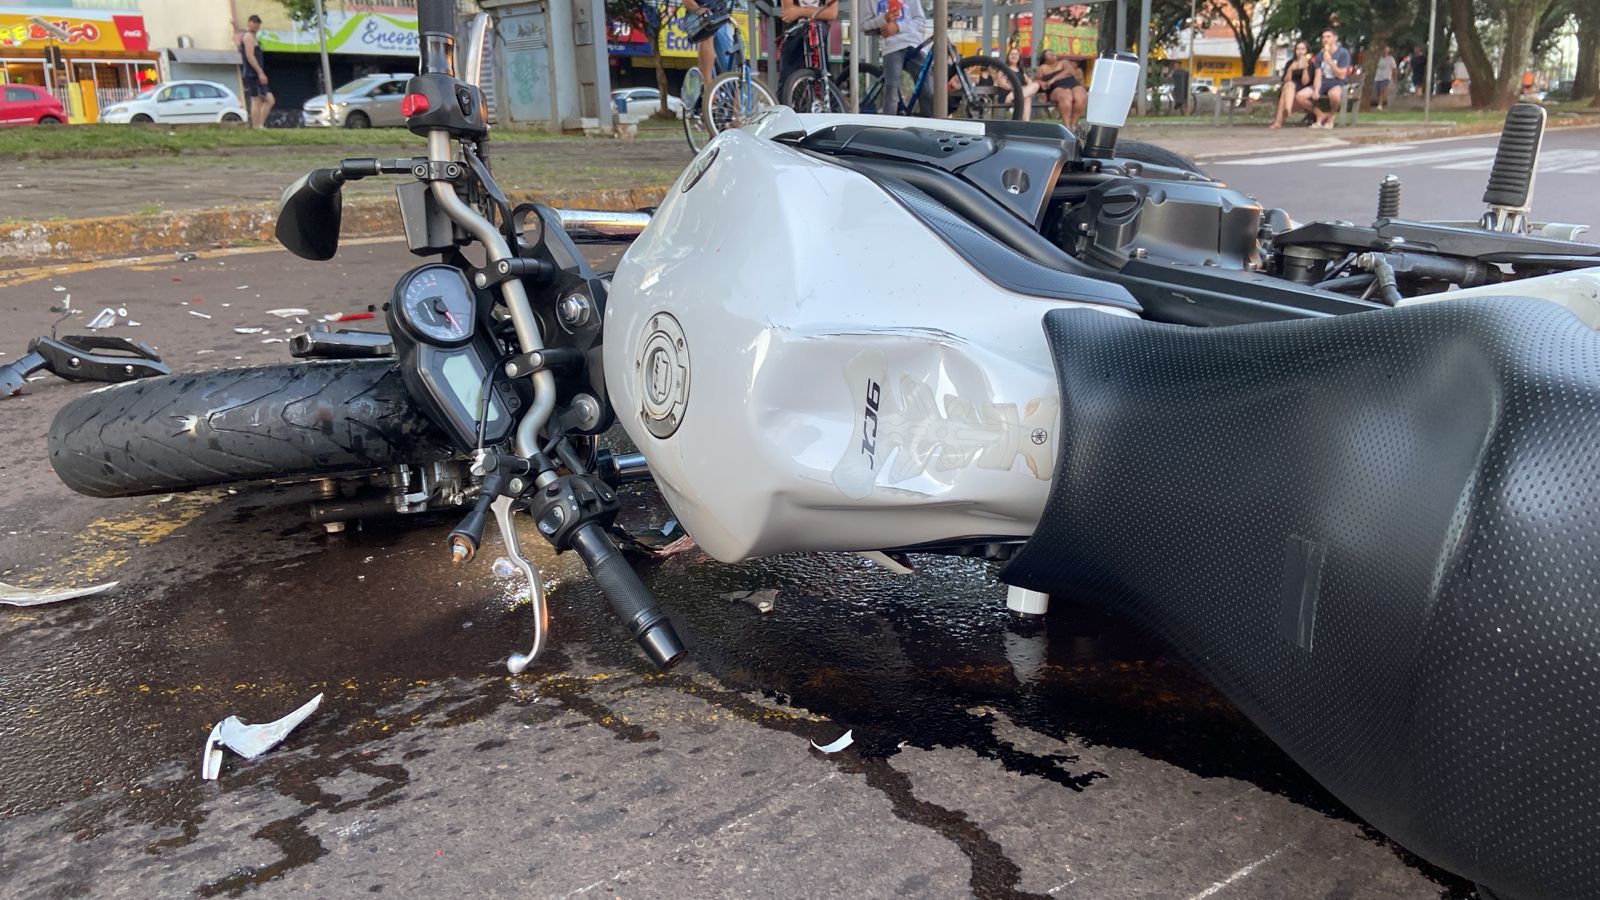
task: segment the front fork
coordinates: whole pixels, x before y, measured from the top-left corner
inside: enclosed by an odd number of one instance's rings
[[[540,443],[541,433],[549,423],[557,400],[554,375],[549,368],[534,365],[525,377],[532,379],[533,399],[518,425],[513,442],[514,456],[478,451],[471,471],[484,478],[479,502],[449,537],[453,563],[466,563],[474,557],[490,512],[494,515],[509,556],[528,579],[534,618],[530,652],[510,655],[507,670],[518,675],[538,657],[548,642],[548,608],[538,567],[523,555],[512,515],[516,503],[524,500],[540,532],[558,552],[575,548],[606,596],[652,662],[663,669],[675,663],[685,652],[675,630],[606,531],[620,506],[614,489],[585,466],[560,432],[543,436],[571,474],[562,476]],[[485,248],[487,268],[517,260],[517,253],[491,221],[459,197],[452,181],[432,180],[430,191],[444,213]],[[522,278],[510,277],[498,283],[524,359],[533,358],[546,348]],[[576,213],[562,216],[562,228],[583,228],[611,238],[638,233],[648,218],[635,214]],[[450,133],[437,128],[428,134],[429,161],[442,166],[454,162]],[[474,166],[485,179],[487,170]]]

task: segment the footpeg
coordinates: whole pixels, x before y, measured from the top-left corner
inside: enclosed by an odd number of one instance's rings
[[[1490,207],[1483,217],[1483,228],[1504,232],[1521,232],[1526,229],[1527,215],[1531,207],[1532,187],[1547,116],[1543,106],[1529,103],[1520,103],[1512,106],[1507,115],[1483,200]]]

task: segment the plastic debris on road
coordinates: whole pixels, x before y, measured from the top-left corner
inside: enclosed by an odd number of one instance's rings
[[[115,581],[96,585],[73,588],[54,588],[36,589],[19,587],[0,581],[0,603],[21,607],[37,606],[99,594],[114,588],[120,583]]]
[[[826,745],[819,745],[814,741],[810,742],[814,748],[825,754],[832,754],[838,752],[847,748],[853,744],[853,730],[848,730],[840,737],[834,741]]]
[[[723,598],[731,602],[740,602],[748,604],[763,614],[769,614],[774,610],[778,589],[763,589],[751,591],[738,591],[722,594]]]
[[[265,313],[283,318],[288,318],[308,316],[310,312],[304,308],[280,308],[268,310]]]
[[[208,314],[195,310],[188,311],[189,315],[205,319],[210,319],[213,317]]]
[[[202,779],[214,780],[219,777],[224,755],[222,747],[226,747],[248,759],[255,759],[281,742],[319,707],[324,695],[319,693],[308,702],[284,717],[268,723],[256,724],[243,723],[237,716],[231,716],[217,723],[208,735],[202,757]]]
[[[234,327],[234,332],[238,334],[259,334],[264,333],[266,329],[261,327]]]
[[[103,309],[88,322],[85,327],[92,330],[100,330],[111,326],[115,324],[117,319],[117,310],[108,307]]]

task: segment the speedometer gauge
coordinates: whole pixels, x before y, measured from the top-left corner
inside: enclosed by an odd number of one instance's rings
[[[417,341],[445,347],[460,346],[470,341],[474,331],[474,297],[464,273],[455,267],[438,264],[431,264],[414,269],[403,278],[397,287],[394,302],[395,319],[408,334]]]

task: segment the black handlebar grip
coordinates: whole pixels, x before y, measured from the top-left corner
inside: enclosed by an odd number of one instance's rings
[[[453,36],[455,29],[455,0],[418,0],[417,7],[418,29],[420,36],[431,34]]]
[[[578,530],[573,538],[573,546],[587,565],[594,579],[645,653],[659,668],[666,669],[673,665],[685,652],[673,626],[616,545],[599,525],[590,523]]]
[[[311,171],[307,178],[307,185],[317,193],[325,196],[334,194],[340,191],[346,179],[343,173],[338,168],[321,168]]]

